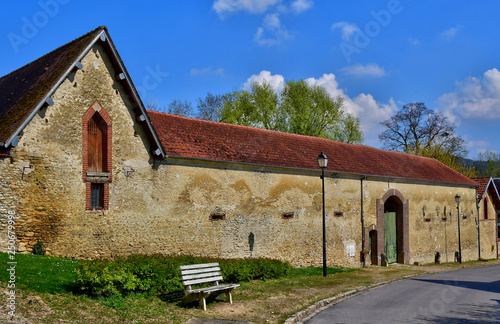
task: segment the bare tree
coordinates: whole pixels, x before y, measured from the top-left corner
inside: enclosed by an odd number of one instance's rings
[[[191,102],[186,100],[183,101],[178,99],[175,99],[171,101],[171,102],[168,106],[168,108],[167,113],[182,116],[189,117],[193,117],[193,108]]]
[[[411,103],[406,105],[399,111],[389,119],[381,123],[386,128],[379,136],[379,140],[383,142],[384,148],[391,150],[398,151],[437,158],[439,155],[446,154],[455,157],[463,157],[467,156],[466,144],[464,140],[455,133],[456,126],[443,115],[439,112],[435,112],[427,108],[424,103]]]
[[[197,118],[206,120],[215,121],[220,121],[220,110],[223,105],[224,100],[225,96],[223,95],[212,95],[209,91],[204,99],[200,97],[197,101],[197,105],[198,111]]]
[[[170,104],[166,107],[160,107],[156,104],[149,103],[146,106],[147,109],[166,113],[176,115],[188,117],[194,117],[193,108],[191,102],[184,100],[184,101],[177,99],[173,99]]]

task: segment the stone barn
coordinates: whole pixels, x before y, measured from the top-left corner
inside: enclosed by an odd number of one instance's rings
[[[473,179],[480,184],[478,191],[478,202],[479,228],[479,233],[481,252],[480,257],[485,259],[498,258],[498,242],[500,242],[500,235],[499,231],[500,223],[499,219],[500,209],[500,196],[498,190],[500,186],[500,179],[490,178],[486,177]]]
[[[463,260],[478,259],[478,232],[477,183],[433,159],[323,139],[182,117],[146,110],[106,28],[99,28],[0,78],[0,241],[3,252],[7,247],[8,218],[14,219],[17,252],[30,253],[37,242],[42,241],[50,255],[80,258],[112,257],[137,253],[187,254],[232,258],[267,257],[290,261],[295,266],[322,265],[322,180],[316,157],[323,151],[329,160],[325,173],[326,224],[327,257],[329,265],[357,267],[365,263],[380,264],[383,253],[390,263],[433,263],[437,252],[443,261],[453,261],[458,248],[459,222]],[[493,239],[481,237],[481,246],[489,250]],[[456,194],[462,198],[457,210]]]

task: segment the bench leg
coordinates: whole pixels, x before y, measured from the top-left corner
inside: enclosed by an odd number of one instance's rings
[[[232,303],[232,296],[230,291],[227,291],[226,294],[227,298],[227,300],[231,305]]]
[[[199,304],[200,308],[202,308],[205,312],[206,310],[206,304],[205,295],[202,293],[200,293],[198,298],[199,300]]]

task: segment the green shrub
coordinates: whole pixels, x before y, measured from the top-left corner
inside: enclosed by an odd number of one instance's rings
[[[32,254],[37,255],[45,255],[46,253],[46,251],[43,246],[43,242],[42,241],[38,241],[33,247]]]
[[[183,290],[179,270],[179,265],[185,265],[202,263],[219,262],[225,282],[234,283],[259,279],[264,280],[278,278],[288,275],[292,269],[288,262],[268,259],[221,259],[184,256],[141,255],[134,255],[110,261],[104,260],[83,261],[76,270],[76,282],[80,291],[91,296],[124,296],[131,293],[166,294]]]

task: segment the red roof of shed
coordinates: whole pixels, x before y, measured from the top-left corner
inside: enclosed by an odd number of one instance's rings
[[[174,156],[233,162],[237,162],[304,169],[318,169],[317,157],[322,151],[328,156],[328,166],[326,170],[335,172],[433,181],[472,185],[477,185],[477,183],[434,159],[396,152],[383,150],[367,146],[343,143],[321,138],[286,133],[262,129],[195,119],[152,111],[147,112],[167,156]]]

